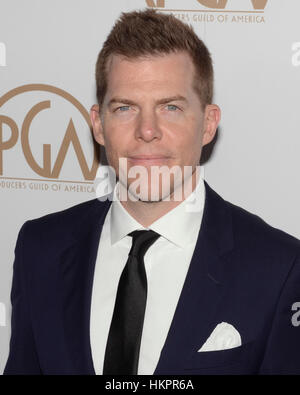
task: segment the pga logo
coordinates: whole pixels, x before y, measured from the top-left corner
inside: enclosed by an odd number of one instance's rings
[[[0,42],[0,66],[5,67],[6,65],[6,47],[4,43]]]

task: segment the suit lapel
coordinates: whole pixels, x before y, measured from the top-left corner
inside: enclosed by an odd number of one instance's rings
[[[99,202],[96,198],[94,204],[82,221],[80,228],[73,233],[74,241],[64,252],[61,257],[62,301],[62,311],[64,326],[66,345],[67,343],[73,373],[78,374],[95,374],[92,357],[90,341],[90,321],[91,301],[94,272],[101,232],[105,218],[112,201]]]
[[[205,341],[214,328],[214,318],[220,303],[224,286],[224,270],[226,266],[226,260],[233,246],[232,227],[230,210],[222,198],[220,197],[205,182],[206,196],[202,222],[197,241],[190,265],[165,344],[162,350],[159,361],[154,374],[181,374],[184,366],[184,362],[192,353],[197,351]]]

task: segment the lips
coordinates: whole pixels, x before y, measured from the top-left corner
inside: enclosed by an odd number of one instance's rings
[[[144,159],[148,160],[149,158],[149,160],[156,159],[164,159],[168,158],[166,156],[156,155],[136,155],[128,157],[131,159]]]
[[[131,156],[128,158],[130,162],[131,162],[134,164],[144,164],[148,165],[153,164],[159,164],[167,162],[169,159],[170,158],[162,155],[157,155],[152,154],[154,155],[135,155]]]

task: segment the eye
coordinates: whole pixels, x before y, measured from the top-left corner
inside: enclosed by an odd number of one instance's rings
[[[116,110],[115,108],[115,113],[117,111],[124,112],[128,111],[130,108],[130,106],[122,106],[118,107]]]
[[[174,111],[179,110],[179,107],[175,106],[177,105],[170,104],[168,106],[167,104],[167,109],[170,111]]]

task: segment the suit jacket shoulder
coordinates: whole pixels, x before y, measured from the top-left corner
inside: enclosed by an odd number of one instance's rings
[[[44,247],[55,248],[59,246],[64,246],[77,239],[81,233],[88,232],[100,219],[103,213],[108,209],[110,202],[108,201],[101,201],[97,199],[93,199],[70,207],[60,211],[48,214],[41,217],[26,221],[23,226],[26,230],[26,239],[27,243],[31,241],[35,244],[35,246],[39,245]]]
[[[272,256],[283,263],[286,263],[287,256],[295,257],[295,255],[300,254],[300,240],[285,232],[268,224],[264,219],[242,208],[227,201],[223,201],[229,208],[232,214],[232,221],[235,243],[235,245],[243,249],[247,250],[250,255],[260,250],[262,254]]]

